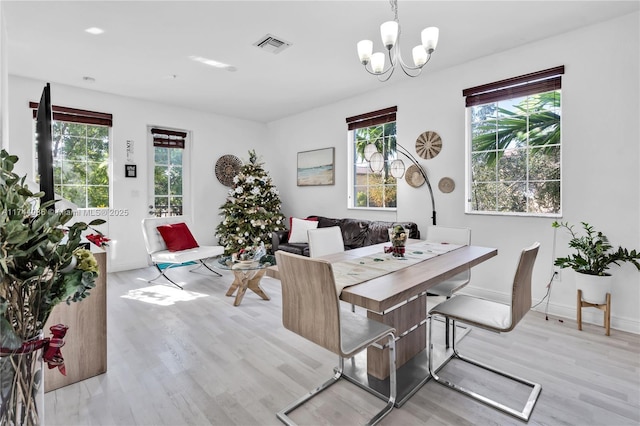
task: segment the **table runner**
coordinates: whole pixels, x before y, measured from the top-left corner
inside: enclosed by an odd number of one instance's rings
[[[357,284],[379,277],[462,247],[462,245],[433,243],[425,241],[407,245],[405,251],[405,256],[401,258],[395,257],[390,253],[382,253],[366,256],[359,258],[337,262],[332,264],[335,279],[337,294],[339,295],[345,287],[351,286]]]

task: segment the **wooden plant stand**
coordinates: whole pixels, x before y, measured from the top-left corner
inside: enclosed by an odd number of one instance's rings
[[[577,292],[577,322],[578,330],[582,330],[582,307],[594,307],[603,311],[604,313],[604,319],[605,335],[610,337],[610,325],[611,303],[611,294],[609,293],[606,294],[606,302],[603,304],[596,304],[588,302],[582,300],[582,290],[578,289]]]

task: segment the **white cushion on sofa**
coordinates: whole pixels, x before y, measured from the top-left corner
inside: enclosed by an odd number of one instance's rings
[[[318,221],[313,221],[296,218],[291,218],[291,233],[288,242],[291,243],[308,243],[307,230],[312,229],[316,229],[318,225]]]

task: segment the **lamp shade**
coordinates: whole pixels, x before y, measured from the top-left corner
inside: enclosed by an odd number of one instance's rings
[[[373,48],[373,42],[370,40],[362,40],[357,43],[357,49],[359,58],[361,63],[366,65],[369,61],[371,57]]]
[[[390,165],[390,172],[392,176],[398,179],[403,177],[402,176],[404,175],[405,171],[405,166],[403,161],[399,159],[395,159],[397,160],[392,161]]]
[[[364,156],[366,161],[370,161],[371,160],[371,156],[378,151],[377,147],[372,143],[370,143],[365,146],[364,151]]]
[[[380,52],[377,52],[372,54],[371,59],[371,66],[374,73],[382,73],[384,68],[385,62],[385,57],[384,53]]]
[[[382,154],[378,152],[375,152],[371,157],[369,161],[370,167],[372,171],[377,173],[382,171],[384,166],[384,158]]]
[[[423,46],[422,45],[418,45],[413,48],[412,52],[413,56],[413,59],[415,66],[420,67],[424,65],[426,63],[427,59],[427,54]]]
[[[397,21],[388,21],[381,24],[380,29],[381,36],[382,40],[384,46],[389,50],[395,45],[398,35],[398,30],[399,26]]]
[[[431,54],[436,49],[438,41],[439,35],[439,29],[436,27],[429,27],[424,29],[421,34],[421,38],[422,44],[427,54]]]

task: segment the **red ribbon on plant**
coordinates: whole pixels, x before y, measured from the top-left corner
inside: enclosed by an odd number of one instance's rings
[[[100,247],[106,246],[110,239],[105,236],[101,234],[89,234],[85,236],[88,240],[97,246]]]
[[[65,344],[64,340],[68,327],[62,324],[58,324],[50,327],[53,336],[42,339],[24,342],[19,349],[12,350],[0,347],[0,353],[5,354],[27,354],[37,350],[43,347],[43,359],[48,365],[49,369],[57,367],[62,374],[66,376],[66,370],[60,348]]]

